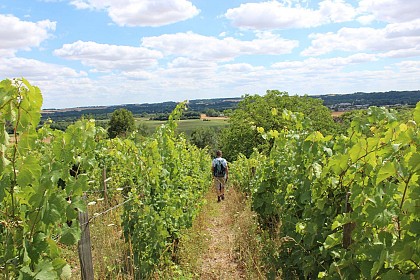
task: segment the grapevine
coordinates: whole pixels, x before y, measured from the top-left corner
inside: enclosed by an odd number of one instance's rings
[[[420,173],[419,136],[420,102],[414,111],[412,121],[400,122],[390,110],[371,107],[366,118],[354,120],[347,135],[325,136],[318,132],[308,133],[310,124],[300,115],[284,112],[283,117],[297,120],[294,128],[268,132],[260,131],[265,138],[275,140],[275,144],[267,158],[260,156],[255,176],[250,180],[243,173],[244,159],[232,168],[239,185],[244,185],[251,190],[252,206],[259,216],[262,227],[268,230],[271,239],[281,240],[279,248],[268,248],[268,258],[274,274],[279,274],[288,279],[311,279],[315,278],[336,279],[407,279],[420,277],[420,249],[418,239],[420,220],[419,212],[420,198],[419,178]]]
[[[77,209],[83,210],[84,206],[80,201],[80,194],[89,187],[86,173],[93,165],[92,160],[95,130],[94,125],[90,122],[80,122],[71,127],[64,133],[50,130],[46,127],[37,131],[37,127],[39,123],[42,98],[39,88],[31,86],[25,79],[3,80],[0,85],[1,102],[0,107],[1,121],[0,138],[1,142],[0,189],[1,220],[0,251],[0,271],[7,278],[22,278],[47,279],[68,278],[70,274],[70,267],[60,255],[61,250],[59,244],[70,245],[76,243],[81,233],[76,222]],[[71,176],[69,171],[75,163],[80,169],[77,176]],[[6,127],[11,127],[13,131],[11,143]],[[60,179],[63,184],[59,185]]]
[[[68,279],[71,275],[71,267],[62,256],[62,248],[79,242],[81,232],[78,221],[78,213],[87,211],[84,196],[90,193],[101,193],[102,171],[106,171],[112,182],[112,188],[108,194],[111,199],[117,199],[117,190],[122,190],[126,200],[118,205],[124,206],[122,221],[126,241],[132,247],[135,276],[142,279],[149,277],[158,264],[168,258],[170,252],[174,252],[183,229],[190,227],[199,209],[210,179],[208,169],[209,158],[205,152],[187,143],[185,138],[175,135],[176,122],[184,108],[182,103],[173,113],[168,123],[160,128],[155,135],[139,143],[133,142],[134,137],[107,139],[105,130],[95,126],[95,120],[82,119],[67,128],[65,132],[50,129],[48,122],[40,128],[42,98],[41,91],[22,78],[0,82],[0,209],[0,272],[7,279]]]

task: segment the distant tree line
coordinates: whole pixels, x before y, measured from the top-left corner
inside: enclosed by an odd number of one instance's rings
[[[177,102],[164,102],[160,103],[131,104],[111,106],[97,107],[78,108],[62,110],[56,110],[52,109],[48,110],[48,113],[42,113],[42,119],[51,119],[54,121],[60,120],[75,121],[84,115],[90,115],[97,119],[109,119],[113,112],[118,109],[125,109],[132,112],[133,116],[160,115],[168,115],[173,111],[177,104]],[[227,109],[231,109],[235,108],[241,99],[239,98],[225,98],[223,99],[209,99],[191,100],[188,104],[188,111],[191,111],[199,113],[203,113],[210,109],[221,112]]]
[[[184,111],[180,119],[182,120],[191,119],[200,119],[200,114],[199,112],[191,111],[186,111],[185,113]],[[155,120],[164,121],[168,120],[170,113],[160,113],[162,114],[158,114],[149,118],[151,120]]]
[[[344,94],[324,95],[310,96],[312,97],[321,99],[324,101],[324,105],[329,107],[341,104],[346,103],[353,105],[383,106],[398,105],[396,104],[405,105],[415,105],[420,99],[420,90],[416,91],[399,91],[379,92],[367,93],[359,92],[351,94]]]
[[[308,116],[314,124],[314,128],[323,131],[333,131],[340,132],[345,131],[351,120],[357,113],[348,113],[338,118],[333,122],[329,111],[326,106],[331,109],[333,105],[346,103],[358,105],[380,106],[402,104],[415,105],[420,99],[420,91],[406,91],[398,92],[394,91],[377,93],[361,93],[338,95],[298,96],[290,96],[286,93],[275,90],[268,90],[265,96],[255,95],[246,95],[240,98],[195,100],[190,101],[188,110],[183,113],[182,119],[199,119],[201,112],[212,118],[223,115],[230,117],[230,125],[227,129],[211,128],[197,128],[190,137],[192,142],[202,148],[207,147],[210,152],[221,148],[225,150],[224,154],[231,159],[235,158],[239,152],[248,156],[256,146],[261,150],[270,148],[258,146],[261,141],[259,134],[254,130],[257,126],[267,129],[277,129],[282,127],[278,119],[271,116],[270,108],[274,107],[278,110],[286,109],[303,113]],[[131,124],[128,131],[122,132],[109,130],[110,120],[115,112],[123,109],[135,117],[144,117],[154,120],[164,121],[168,119],[169,114],[176,106],[176,102],[165,102],[154,104],[133,104],[107,107],[67,110],[43,114],[42,122],[52,119],[51,128],[65,130],[67,126],[82,117],[95,119],[98,125],[104,127],[114,136],[126,134],[134,129]],[[148,128],[144,125],[138,127],[139,134],[145,136]],[[404,114],[410,114],[410,111],[403,111]]]
[[[123,108],[131,111],[134,116],[142,116],[152,115],[153,117],[157,115],[168,115],[176,106],[177,102],[163,102],[159,103],[132,104],[112,106],[79,108],[63,110],[59,110],[42,114],[42,120],[50,119],[54,121],[69,121],[73,122],[79,119],[83,116],[91,116],[97,120],[109,119],[111,115],[115,110]],[[406,105],[415,105],[420,99],[420,90],[416,91],[395,91],[367,93],[359,92],[351,94],[317,95],[307,97],[312,98],[321,99],[324,101],[324,105],[330,108],[338,104],[346,103],[354,105],[387,106],[399,104]],[[201,99],[189,101],[188,106],[190,111],[205,113],[209,116],[213,116],[213,112],[219,113],[229,110],[234,110],[238,105],[242,98],[218,98],[214,99]]]

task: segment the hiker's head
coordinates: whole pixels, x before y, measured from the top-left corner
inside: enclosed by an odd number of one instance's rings
[[[216,152],[216,156],[219,157],[223,156],[222,155],[222,151],[221,150],[217,150]]]

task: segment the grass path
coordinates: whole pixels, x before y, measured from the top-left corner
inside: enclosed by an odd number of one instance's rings
[[[236,191],[232,188],[225,193],[225,200],[219,203],[216,202],[216,194],[212,191],[208,207],[214,207],[214,215],[209,215],[206,224],[205,233],[208,237],[209,241],[207,250],[203,252],[202,258],[203,260],[201,270],[201,279],[245,279],[237,259],[234,248],[235,248],[235,237],[234,220],[237,215],[236,208],[234,204],[238,203]]]
[[[200,214],[197,218],[191,232],[188,235],[187,241],[181,246],[182,250],[181,257],[183,266],[187,265],[194,275],[194,279],[223,280],[246,279],[236,248],[238,230],[238,226],[236,222],[243,208],[240,195],[236,192],[234,188],[229,188],[225,193],[225,200],[217,203],[217,197],[215,191],[211,191],[206,195],[207,203],[204,205]]]

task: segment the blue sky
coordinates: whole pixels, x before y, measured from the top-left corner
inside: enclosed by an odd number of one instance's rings
[[[247,94],[263,94],[269,89],[285,90],[291,95],[345,93],[420,89],[420,1],[396,0],[290,0],[286,1],[190,0],[0,0],[0,78],[24,77],[41,89],[44,99],[43,108],[59,108],[157,102],[222,97],[237,97]]]

